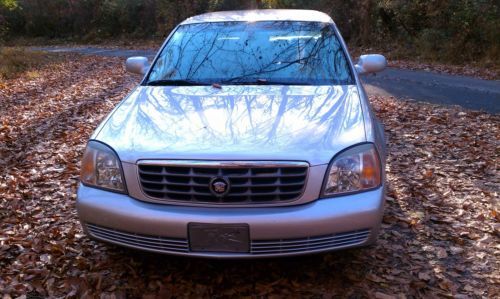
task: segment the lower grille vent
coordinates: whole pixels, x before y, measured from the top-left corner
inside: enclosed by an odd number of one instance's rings
[[[124,232],[92,224],[87,224],[88,230],[92,236],[111,242],[146,250],[152,250],[162,252],[188,252],[189,250],[188,241],[184,239],[180,239],[150,236]]]
[[[260,240],[262,241],[253,240],[251,244],[251,254],[270,254],[285,253],[304,252],[322,250],[332,249],[359,244],[363,243],[368,238],[370,231],[366,229],[351,232],[327,235],[323,236],[295,239],[273,240]]]
[[[321,236],[293,239],[269,240],[251,240],[251,246],[250,255],[269,255],[292,254],[308,253],[308,252],[332,250],[361,244],[367,240],[370,234],[369,229],[355,231]],[[187,239],[154,236],[125,232],[92,224],[86,224],[88,230],[91,236],[108,242],[131,247],[148,251],[153,251],[163,253],[182,253],[189,254],[190,250],[189,243]]]

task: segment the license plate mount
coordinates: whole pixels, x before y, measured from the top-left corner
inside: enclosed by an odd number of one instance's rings
[[[249,232],[249,228],[248,224],[218,224],[196,223],[189,223],[188,228],[190,247],[191,251],[198,252],[212,252],[235,253],[248,253],[250,249]]]

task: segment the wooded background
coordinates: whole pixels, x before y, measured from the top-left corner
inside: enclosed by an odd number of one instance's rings
[[[85,42],[119,37],[128,38],[164,38],[174,26],[187,17],[209,11],[257,8],[300,8],[322,10],[333,17],[350,47],[360,47],[402,53],[408,56],[415,55],[424,59],[458,63],[469,62],[484,62],[498,65],[500,57],[500,13],[498,0],[314,0],[247,0],[243,1],[231,0],[0,0],[0,38],[5,40],[22,37],[63,38]]]

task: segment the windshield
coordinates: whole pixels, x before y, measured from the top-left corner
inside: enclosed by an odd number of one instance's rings
[[[343,85],[354,84],[348,61],[336,35],[332,24],[313,22],[271,21],[273,22],[220,22],[180,25],[161,52],[149,75],[147,82],[152,85],[159,82],[189,83],[190,85],[219,83],[224,84],[274,84]]]

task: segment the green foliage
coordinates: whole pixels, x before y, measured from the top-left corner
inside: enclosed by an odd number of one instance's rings
[[[414,0],[400,0],[396,1],[379,1],[378,10],[386,17],[382,26],[391,29],[391,38],[396,42],[417,50],[417,53],[425,58],[453,62],[481,60],[482,56],[499,47],[500,39],[500,25],[499,21],[500,12],[496,1],[486,0],[448,0],[436,1]]]
[[[211,11],[230,10],[235,10],[248,9],[257,8],[257,2],[251,1],[228,0],[227,0],[211,0],[213,1],[208,1],[209,3],[209,8]]]
[[[12,10],[17,8],[17,1],[15,0],[0,0],[0,8],[2,8]]]
[[[439,1],[417,0],[227,0],[33,0],[0,0],[0,37],[25,36],[29,37],[68,38],[88,40],[113,37],[165,37],[174,26],[187,17],[208,11],[259,8],[299,8],[320,10],[330,14],[349,43],[356,46],[379,48],[442,61],[472,61],[488,59],[498,64],[500,47],[500,15],[498,0],[443,0]]]
[[[10,31],[9,24],[5,16],[5,15],[9,14],[18,7],[17,2],[16,0],[0,0],[0,41],[1,41],[3,37],[7,35]]]

